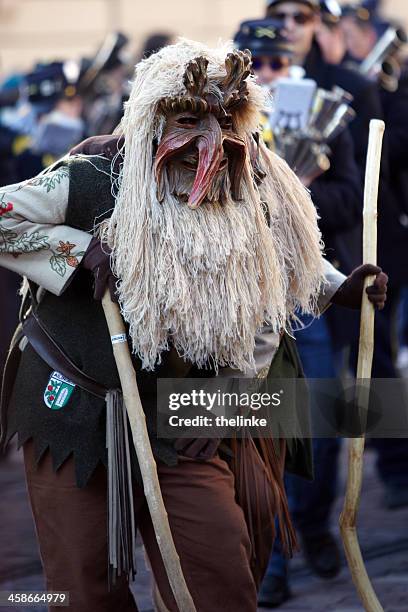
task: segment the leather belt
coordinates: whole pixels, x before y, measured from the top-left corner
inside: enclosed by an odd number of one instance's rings
[[[27,338],[30,344],[37,354],[52,368],[57,371],[83,389],[104,400],[109,389],[92,378],[77,367],[71,359],[67,356],[50,335],[33,310],[22,324],[23,333]]]
[[[8,407],[11,398],[15,380],[21,357],[21,352],[18,345],[23,337],[22,327],[20,323],[14,334],[3,371],[0,402],[0,453],[6,449],[6,443],[8,420]]]

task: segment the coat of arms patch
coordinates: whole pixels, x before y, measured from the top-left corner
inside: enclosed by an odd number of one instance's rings
[[[68,402],[76,385],[55,370],[51,375],[44,392],[44,401],[47,407],[51,409],[56,410],[63,408]]]

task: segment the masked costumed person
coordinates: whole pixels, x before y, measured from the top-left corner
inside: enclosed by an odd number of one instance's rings
[[[155,389],[157,377],[196,377],[205,367],[210,375],[220,375],[228,369],[244,373],[295,376],[300,372],[291,338],[286,334],[294,311],[315,312],[335,296],[353,306],[360,302],[366,267],[346,279],[323,261],[315,209],[306,190],[284,163],[254,138],[264,103],[263,94],[250,75],[250,54],[224,47],[215,49],[184,40],[146,59],[137,66],[132,90],[120,128],[124,145],[112,162],[103,156],[74,156],[64,159],[36,178],[1,190],[1,263],[30,279],[32,299],[21,333],[16,336],[3,391],[2,440],[4,445],[16,431],[24,452],[28,486],[49,591],[69,590],[71,610],[137,610],[127,582],[133,574],[134,538],[124,523],[123,503],[131,507],[151,564],[159,596],[168,610],[177,610],[157,546],[133,453],[133,493],[125,460],[110,461],[112,449],[105,449],[106,428],[126,437],[117,422],[117,407],[120,403],[119,382],[100,299],[107,285],[118,299],[126,322],[164,501],[186,581],[198,611],[255,612],[258,589],[274,538],[273,515],[279,515],[283,541],[290,547],[294,542],[282,483],[284,441],[278,454],[271,443],[236,442],[232,457],[217,450],[217,441],[175,442],[159,439],[155,433],[156,414]],[[109,515],[110,562],[119,575],[108,584],[107,516]],[[374,300],[384,302],[381,273],[371,290]],[[126,448],[122,440],[112,452]]]

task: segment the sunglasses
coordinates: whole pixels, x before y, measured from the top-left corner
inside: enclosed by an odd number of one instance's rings
[[[277,12],[273,14],[273,18],[283,22],[291,17],[297,25],[304,25],[311,22],[315,18],[315,13],[307,13],[299,12],[293,13]]]
[[[254,70],[260,70],[264,65],[268,65],[272,71],[278,71],[285,67],[289,66],[289,62],[284,60],[280,57],[273,57],[267,60],[259,57],[252,57],[252,66]]]

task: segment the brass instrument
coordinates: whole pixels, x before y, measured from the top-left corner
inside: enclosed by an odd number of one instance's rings
[[[404,29],[398,27],[390,26],[381,37],[366,59],[362,62],[359,68],[360,72],[368,76],[376,76],[384,89],[391,92],[397,91],[401,72],[401,65],[398,57],[398,53],[408,41],[407,35]]]
[[[275,151],[286,160],[290,167],[295,171],[298,176],[309,177],[316,177],[330,169],[330,143],[350,122],[355,117],[355,113],[350,106],[352,99],[351,95],[338,87],[334,87],[331,91],[316,88],[305,124],[301,126],[296,124],[291,116],[289,121],[285,116],[285,109],[275,109],[271,114],[270,120],[272,127]]]

